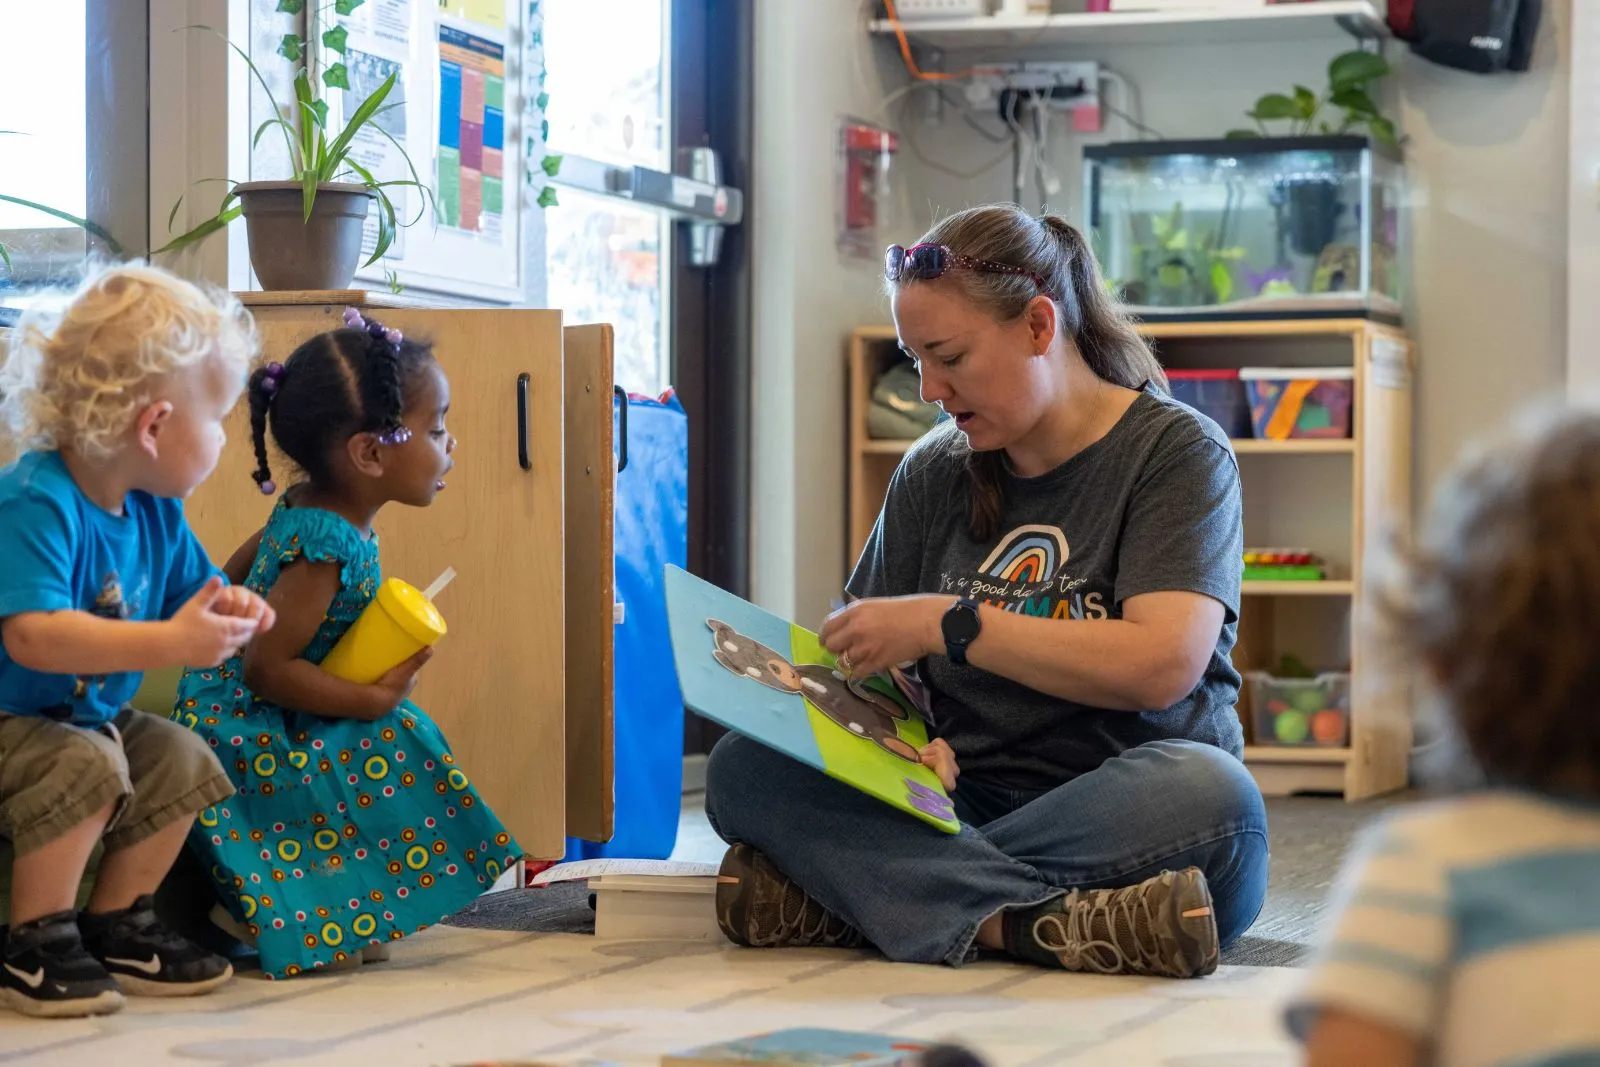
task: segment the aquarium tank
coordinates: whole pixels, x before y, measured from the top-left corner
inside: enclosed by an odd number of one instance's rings
[[[1398,325],[1403,297],[1401,271],[1403,169],[1399,149],[1360,135],[1189,141],[1147,141],[1087,147],[1085,151],[1085,204],[1088,227],[1107,282],[1138,315],[1150,320],[1363,317]]]

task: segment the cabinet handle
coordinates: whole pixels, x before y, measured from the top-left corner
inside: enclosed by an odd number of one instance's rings
[[[619,385],[614,385],[613,390],[615,396],[621,401],[620,408],[619,455],[617,470],[620,474],[628,466],[628,396],[625,390]]]
[[[529,404],[529,391],[531,379],[529,373],[520,373],[517,379],[517,452],[519,466],[525,471],[531,470],[528,440]]]

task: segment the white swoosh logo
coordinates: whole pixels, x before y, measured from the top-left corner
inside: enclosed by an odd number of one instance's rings
[[[152,976],[159,975],[161,971],[161,963],[158,956],[152,956],[151,960],[145,961],[107,957],[105,963],[128,967]]]
[[[31,973],[22,970],[10,964],[4,964],[6,970],[33,989],[37,990],[42,986],[46,971],[41,967],[35,972]]]

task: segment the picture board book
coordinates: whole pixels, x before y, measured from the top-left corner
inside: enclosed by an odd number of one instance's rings
[[[889,678],[846,679],[814,633],[771,614],[674,566],[666,567],[665,588],[674,658],[685,705],[700,715],[816,769],[945,832],[960,832],[952,802],[934,772],[921,763],[918,753],[929,741],[923,718]]]
[[[915,1067],[930,1047],[923,1043],[881,1035],[817,1029],[790,1029],[721,1043],[662,1057],[660,1067],[829,1067]]]

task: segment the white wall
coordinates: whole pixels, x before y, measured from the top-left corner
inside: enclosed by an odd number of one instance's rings
[[[844,574],[845,373],[842,342],[853,325],[883,322],[887,315],[879,283],[881,262],[844,261],[835,250],[835,145],[841,116],[872,118],[890,83],[900,75],[872,45],[860,24],[861,0],[764,0],[755,7],[755,160],[752,178],[754,316],[753,599],[773,612],[815,627],[841,590]]]
[[[1572,44],[1571,140],[1568,209],[1568,389],[1571,394],[1600,392],[1600,11],[1591,5],[1580,5],[1573,8],[1569,38]]]

